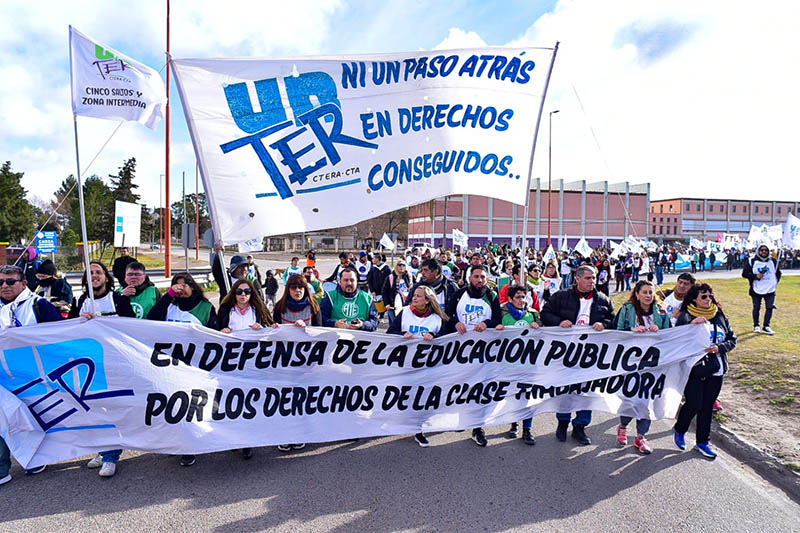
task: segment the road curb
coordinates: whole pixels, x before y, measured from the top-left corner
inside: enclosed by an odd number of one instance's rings
[[[748,465],[766,480],[782,489],[796,502],[800,504],[800,475],[794,472],[772,455],[760,449],[717,421],[713,421],[713,431],[714,439],[722,449]]]

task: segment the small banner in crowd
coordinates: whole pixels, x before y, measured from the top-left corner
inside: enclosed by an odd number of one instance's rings
[[[381,238],[379,242],[380,245],[385,248],[390,250],[394,250],[395,246],[395,244],[391,239],[386,233],[384,233]]]
[[[642,418],[659,419],[675,416],[690,369],[709,342],[709,332],[703,323],[655,332],[636,333],[611,330],[596,332],[590,328],[517,328],[447,335],[430,342],[390,335],[290,326],[228,335],[194,325],[102,316],[89,321],[81,319],[4,330],[0,336],[0,433],[22,466],[42,465],[108,449],[134,449],[173,454],[191,454],[294,442],[325,442],[361,437],[463,429],[512,422],[540,413],[592,409]]]
[[[453,244],[462,248],[463,249],[468,247],[468,239],[467,235],[458,229],[454,228],[452,231],[452,236]]]
[[[70,53],[72,100],[73,114],[105,119],[136,121],[154,130],[165,113],[166,99],[166,91],[164,83],[157,71],[124,55],[117,51],[92,39],[70,26]]]
[[[406,206],[453,194],[478,194],[524,205],[533,143],[554,51],[546,48],[485,48],[354,56],[284,59],[178,59],[171,61],[208,198],[215,235],[225,243],[239,242],[257,235],[274,235],[349,225]]]

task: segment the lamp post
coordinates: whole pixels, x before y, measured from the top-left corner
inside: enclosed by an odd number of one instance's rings
[[[551,173],[552,165],[552,115],[559,112],[559,110],[549,111],[549,138],[548,161],[548,242],[549,247],[551,244],[551,219],[552,205],[551,201],[552,191],[552,171]]]

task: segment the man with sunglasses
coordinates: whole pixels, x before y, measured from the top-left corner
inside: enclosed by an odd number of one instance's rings
[[[771,329],[770,324],[775,303],[777,286],[782,274],[776,259],[772,257],[768,245],[762,244],[758,246],[756,255],[744,263],[742,276],[749,281],[750,287],[749,291],[753,304],[752,315],[755,333],[764,333],[772,336],[775,332]],[[763,299],[765,307],[764,326],[763,330],[759,327],[761,303]]]
[[[63,319],[60,311],[46,300],[36,295],[29,289],[22,269],[16,266],[4,265],[0,267],[0,331],[13,327],[22,327],[41,323],[58,321]],[[10,471],[11,466],[10,451],[4,440],[0,436],[0,485],[7,483],[11,480]],[[37,474],[43,471],[47,465],[27,469],[26,474]]]

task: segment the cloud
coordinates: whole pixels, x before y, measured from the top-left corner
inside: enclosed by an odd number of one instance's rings
[[[472,31],[466,32],[458,28],[451,28],[447,37],[433,49],[452,49],[469,48],[484,47],[488,45],[476,32]]]

